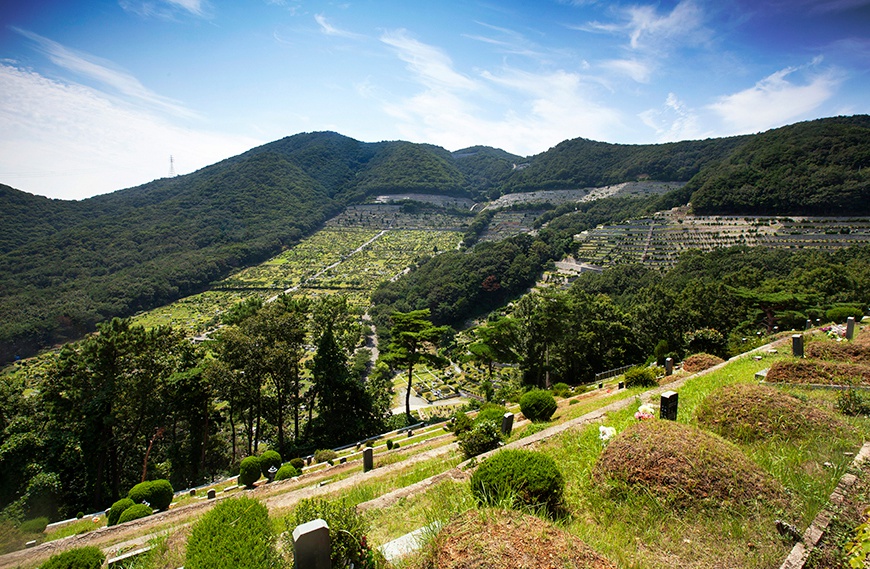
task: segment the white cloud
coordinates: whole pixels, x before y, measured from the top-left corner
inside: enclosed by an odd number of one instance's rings
[[[663,50],[685,43],[700,43],[706,40],[710,33],[704,25],[705,14],[694,0],[682,0],[669,14],[660,15],[653,5],[637,5],[622,9],[620,13],[622,23],[611,23],[593,22],[574,28],[586,31],[593,31],[628,36],[630,48],[634,50]]]
[[[39,50],[43,53],[56,65],[78,75],[98,82],[115,90],[118,94],[135,99],[154,108],[184,117],[193,117],[193,113],[178,103],[155,93],[144,86],[140,81],[130,74],[122,70],[114,69],[111,63],[96,57],[73,50],[49,39],[29,31],[12,27],[13,30],[36,43]]]
[[[210,4],[204,0],[119,0],[119,6],[126,11],[144,17],[153,17],[165,19],[171,19],[178,13],[187,13],[194,16],[204,18],[209,17],[208,9]]]
[[[538,153],[568,138],[583,136],[599,139],[607,138],[622,123],[619,111],[593,102],[586,93],[588,87],[584,78],[577,74],[564,71],[529,72],[506,67],[497,72],[483,71],[472,79],[454,70],[451,59],[439,49],[409,38],[404,31],[383,36],[382,40],[395,48],[400,59],[408,63],[410,78],[420,86],[420,91],[413,96],[397,100],[380,97],[384,111],[397,120],[396,128],[403,138],[413,141],[427,141],[453,150],[477,144],[496,146],[521,155]],[[369,84],[365,92],[374,93]]]
[[[610,60],[602,63],[603,67],[610,70],[629,77],[633,80],[639,83],[649,83],[652,71],[649,65],[634,59],[622,59],[618,60]]]
[[[730,95],[719,97],[709,108],[718,114],[729,130],[729,134],[742,134],[756,132],[784,125],[791,121],[799,119],[825,102],[833,95],[841,80],[830,70],[809,76],[807,83],[799,84],[788,80],[789,76],[803,69],[790,67],[772,74],[758,82],[752,87]],[[820,61],[816,58],[811,65],[815,66]]]
[[[89,87],[50,80],[34,72],[7,65],[0,66],[0,182],[32,193],[66,199],[78,199],[140,184],[169,175],[169,155],[174,155],[176,173],[187,173],[239,153],[261,143],[256,140],[213,133],[181,127],[140,108],[124,105]]]
[[[657,142],[663,143],[683,140],[707,138],[714,135],[709,131],[704,131],[700,125],[700,118],[695,110],[690,108],[673,93],[669,93],[662,107],[645,110],[638,115],[643,123],[655,131],[657,136]]]
[[[409,69],[425,86],[459,90],[475,90],[477,86],[474,81],[454,70],[451,59],[440,49],[423,43],[411,37],[406,30],[391,31],[381,35],[381,41],[395,49],[399,58],[408,64]]]
[[[321,14],[318,14],[313,17],[325,35],[356,39],[364,37],[365,36],[337,28],[328,22],[325,16]]]

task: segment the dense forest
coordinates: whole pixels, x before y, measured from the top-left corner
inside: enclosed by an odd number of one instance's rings
[[[347,204],[363,202],[374,194],[415,191],[463,196],[481,200],[516,191],[585,187],[644,179],[690,182],[683,188],[663,197],[656,203],[663,209],[691,201],[698,211],[777,214],[822,213],[857,215],[870,212],[870,117],[858,116],[810,121],[752,136],[652,145],[615,145],[579,139],[564,142],[537,156],[522,158],[493,148],[476,147],[450,152],[438,147],[400,142],[363,143],[331,132],[298,134],[263,146],[189,174],[75,202],[49,200],[0,185],[0,324],[0,361],[30,354],[45,346],[82,336],[99,322],[161,305],[201,290],[239,268],[258,263],[309,234]],[[558,255],[560,244],[545,242],[550,251],[535,251],[534,258]],[[455,294],[443,291],[444,304],[455,303]]]

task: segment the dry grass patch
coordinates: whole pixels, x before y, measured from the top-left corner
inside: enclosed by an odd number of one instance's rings
[[[685,359],[682,366],[683,370],[689,373],[696,373],[712,367],[724,362],[724,360],[717,356],[705,353],[698,353],[690,356]]]
[[[808,358],[839,361],[858,364],[870,364],[870,334],[861,334],[862,341],[857,339],[853,342],[815,341],[806,343],[805,354]]]
[[[512,510],[486,509],[468,511],[444,526],[425,552],[413,567],[419,569],[544,569],[556,568],[577,569],[616,569],[615,565],[573,535],[549,522],[533,516]]]
[[[626,491],[648,491],[659,498],[681,508],[709,505],[713,507],[747,505],[762,501],[768,503],[786,503],[782,486],[745,456],[739,448],[701,429],[667,420],[649,420],[636,423],[626,429],[604,449],[594,467],[593,476],[598,485],[609,485],[612,493],[616,494]]]
[[[819,360],[780,360],[773,363],[768,372],[766,380],[770,382],[781,383],[804,384],[839,385],[870,385],[870,365],[832,362]]]
[[[843,434],[851,428],[834,414],[811,403],[806,403],[773,387],[751,384],[736,384],[723,387],[712,393],[696,408],[695,415],[699,425],[729,440],[746,443],[768,439],[775,436],[784,438],[812,436],[824,433]]]

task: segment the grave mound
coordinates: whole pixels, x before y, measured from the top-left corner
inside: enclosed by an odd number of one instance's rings
[[[777,383],[839,385],[870,385],[870,365],[865,365],[817,360],[781,360],[773,363],[769,369],[765,381]]]
[[[805,350],[806,357],[815,359],[839,361],[858,364],[870,364],[870,342],[864,341],[860,342],[856,340],[855,342],[813,341],[807,343]],[[870,335],[864,334],[865,339],[870,337]]]
[[[418,565],[413,566],[418,569],[457,569],[461,568],[514,569],[548,569],[552,567],[569,567],[579,569],[615,569],[615,565],[574,536],[548,521],[516,511],[495,509],[469,510],[443,527]]]
[[[759,501],[784,503],[785,495],[782,486],[751,461],[734,445],[701,429],[667,420],[652,419],[633,424],[612,440],[600,455],[593,472],[594,481],[617,494],[626,491],[647,491],[679,508],[699,506],[746,505]]]
[[[683,362],[683,370],[689,373],[696,373],[712,367],[724,362],[724,360],[717,356],[705,353],[698,353],[687,357]]]
[[[767,439],[775,436],[786,438],[810,436],[814,434],[843,432],[849,428],[844,422],[831,413],[772,387],[753,384],[738,384],[720,388],[708,396],[696,409],[696,418],[700,426],[734,442],[750,442]]]

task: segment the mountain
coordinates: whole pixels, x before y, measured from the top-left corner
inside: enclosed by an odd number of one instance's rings
[[[688,182],[684,188],[662,198],[663,208],[692,201],[697,211],[709,213],[730,211],[790,214],[808,210],[858,214],[870,212],[868,181],[870,167],[870,117],[856,115],[802,123],[756,135],[654,145],[621,145],[578,139],[566,141],[539,155],[523,158],[495,148],[476,146],[453,152],[432,145],[395,141],[364,143],[333,132],[304,133],[280,139],[187,175],[164,179],[80,201],[50,200],[0,185],[0,361],[31,353],[41,347],[80,336],[101,320],[157,306],[201,290],[237,268],[257,263],[298,241],[344,207],[382,193],[423,192],[481,199],[519,191],[587,187],[644,179]]]

